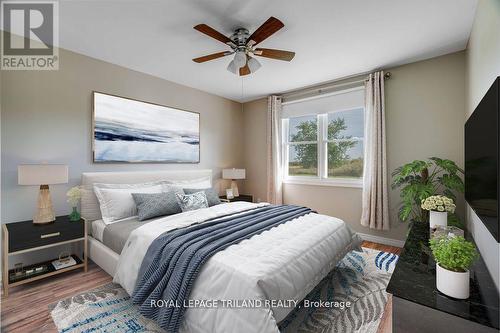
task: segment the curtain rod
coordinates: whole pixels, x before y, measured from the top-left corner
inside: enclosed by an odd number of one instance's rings
[[[355,76],[346,77],[336,80],[332,82],[321,85],[317,85],[311,88],[298,90],[287,93],[282,94],[282,98],[288,99],[294,96],[304,95],[315,92],[319,95],[325,92],[325,90],[329,90],[333,88],[339,88],[337,87],[347,86],[359,83],[364,83],[368,81],[368,77],[361,79],[352,81],[344,82],[339,81],[349,80],[349,78],[353,78],[361,76],[368,74],[373,72],[368,73],[355,75]],[[383,74],[385,80],[390,79],[392,76],[391,72],[387,72]]]

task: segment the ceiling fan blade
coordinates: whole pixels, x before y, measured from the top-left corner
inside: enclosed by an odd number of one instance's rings
[[[196,58],[192,59],[195,62],[200,63],[216,59],[223,57],[227,55],[231,54],[231,52],[226,51],[224,52],[220,52],[211,54]]]
[[[223,43],[230,45],[231,44],[235,44],[229,38],[209,26],[205,24],[199,24],[194,27],[194,29],[213,38],[222,42]]]
[[[283,50],[274,49],[258,48],[254,50],[254,55],[274,59],[286,61],[291,61],[294,57],[296,52],[292,52]]]
[[[240,68],[239,70],[239,74],[240,76],[244,76],[247,75],[251,73],[250,69],[248,65],[248,62],[245,66]]]
[[[270,17],[267,21],[262,24],[258,29],[254,31],[248,39],[247,45],[255,45],[261,42],[279,30],[284,27],[284,24],[278,19],[274,17]]]

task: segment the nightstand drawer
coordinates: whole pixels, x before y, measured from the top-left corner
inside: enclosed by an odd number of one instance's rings
[[[33,225],[30,221],[8,224],[9,238],[9,253],[32,248],[70,240],[84,237],[84,222],[70,222],[66,220],[59,220],[59,219],[52,223],[44,225]]]

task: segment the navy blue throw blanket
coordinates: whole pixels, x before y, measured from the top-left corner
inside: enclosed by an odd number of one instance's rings
[[[299,217],[313,212],[308,208],[289,205],[282,206],[267,206],[255,209],[236,216],[231,215],[163,233],[151,244],[142,262],[132,299],[134,304],[139,304],[140,313],[146,317],[155,320],[163,328],[172,333],[176,333],[180,326],[185,310],[184,303],[188,298],[195,280],[203,264],[213,255],[229,246]],[[159,300],[173,303],[179,306],[163,307],[152,307],[151,302]]]

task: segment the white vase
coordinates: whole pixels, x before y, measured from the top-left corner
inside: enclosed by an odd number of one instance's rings
[[[430,228],[434,229],[435,228],[438,226],[441,226],[446,227],[447,225],[447,212],[430,211]]]
[[[459,299],[467,299],[469,296],[469,285],[470,273],[468,269],[466,272],[456,272],[448,270],[442,267],[437,263],[436,266],[436,285],[438,290],[444,294],[451,297]]]

